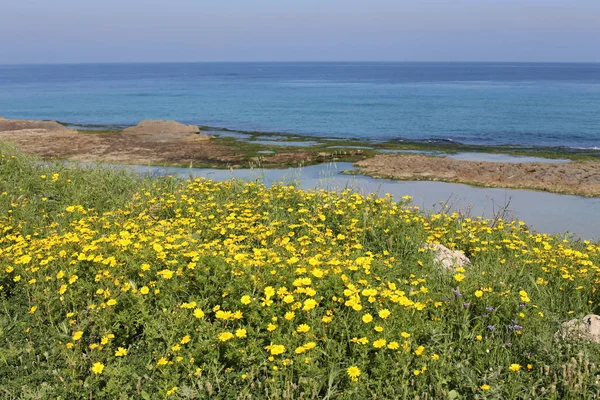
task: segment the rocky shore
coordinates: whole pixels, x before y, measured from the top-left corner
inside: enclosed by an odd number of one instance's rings
[[[229,137],[203,134],[197,125],[187,125],[174,121],[148,120],[124,129],[73,129],[55,121],[15,120],[0,118],[0,141],[14,142],[21,151],[48,159],[64,159],[78,161],[149,165],[168,165],[221,168],[246,168],[252,166],[271,168],[308,165],[334,161],[355,161],[359,173],[376,178],[441,181],[490,187],[531,189],[596,197],[600,197],[600,161],[580,161],[557,164],[540,162],[510,162],[466,161],[437,156],[419,155],[406,153],[380,154],[385,146],[369,144],[363,146],[341,145],[333,146],[336,142],[324,140],[315,146],[313,142],[301,142],[307,138],[294,136],[296,142],[281,141],[274,145],[275,138],[270,141],[242,140]]]

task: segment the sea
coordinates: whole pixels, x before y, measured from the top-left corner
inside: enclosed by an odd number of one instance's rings
[[[497,63],[341,62],[329,63],[300,62],[296,63],[137,63],[46,65],[0,65],[0,117],[26,119],[51,119],[84,126],[131,126],[144,119],[171,119],[204,126],[245,131],[276,132],[322,137],[367,139],[371,140],[450,141],[468,144],[600,149],[600,64],[578,63]]]

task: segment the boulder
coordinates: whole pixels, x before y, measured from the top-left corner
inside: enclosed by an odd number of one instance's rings
[[[15,120],[5,119],[0,117],[0,132],[17,131],[31,129],[36,129],[50,131],[58,131],[71,132],[71,130],[66,128],[58,122],[54,121],[23,120]]]
[[[127,134],[187,134],[185,133],[194,134],[198,134],[200,131],[198,126],[192,125],[188,125],[175,121],[153,120],[143,120],[138,125],[124,129],[122,133]]]
[[[568,341],[591,342],[600,343],[600,316],[591,314],[592,315],[587,315],[581,319],[573,319],[563,323],[559,332],[557,332],[556,338]]]
[[[470,264],[470,260],[467,258],[463,252],[456,250],[451,250],[444,246],[439,244],[430,244],[429,247],[434,253],[434,262],[438,265],[442,266],[446,269],[452,269],[464,266]]]

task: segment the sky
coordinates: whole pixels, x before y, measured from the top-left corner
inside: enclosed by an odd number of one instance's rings
[[[528,62],[600,62],[600,0],[237,0],[2,0],[0,15],[0,64],[40,63],[214,61],[505,61]]]

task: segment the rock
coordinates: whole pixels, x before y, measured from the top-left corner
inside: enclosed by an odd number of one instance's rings
[[[0,117],[0,132],[17,131],[22,130],[33,129],[37,129],[56,132],[57,131],[72,132],[72,130],[66,128],[62,125],[55,121],[48,121],[26,120],[15,120],[5,119]]]
[[[123,134],[186,134],[184,133],[197,134],[200,132],[198,126],[192,125],[186,125],[176,121],[152,120],[143,120],[136,126],[127,128],[123,130]]]
[[[447,269],[452,269],[464,266],[470,264],[470,260],[465,256],[463,252],[459,251],[455,251],[451,250],[444,246],[439,244],[430,244],[429,247],[434,253],[434,262],[437,264],[442,266]]]
[[[600,343],[600,316],[591,314],[592,315],[587,315],[581,319],[573,319],[563,323],[560,330],[556,335],[555,338],[569,341],[577,341],[581,342],[584,341]]]

